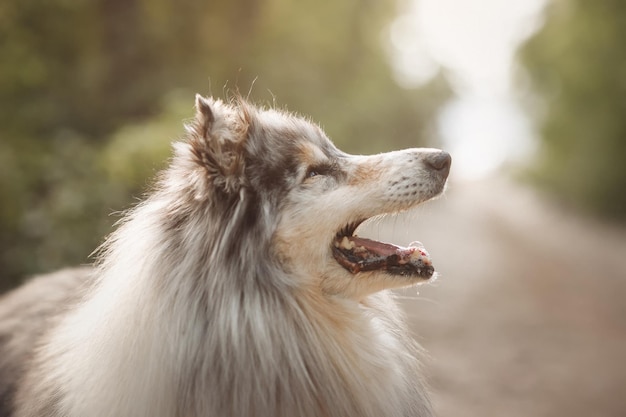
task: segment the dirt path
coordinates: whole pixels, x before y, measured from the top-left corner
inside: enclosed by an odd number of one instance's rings
[[[402,298],[416,335],[431,356],[427,365],[439,417],[504,416],[626,416],[626,229],[602,224],[561,211],[528,189],[503,181],[486,181],[480,183],[452,185],[445,197],[424,207],[414,216],[386,220],[370,230],[373,237],[393,239],[404,244],[416,239],[422,241],[430,252],[441,277],[432,284],[402,292]],[[401,230],[391,238],[387,229]]]

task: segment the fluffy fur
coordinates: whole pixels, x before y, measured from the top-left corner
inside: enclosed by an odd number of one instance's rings
[[[372,156],[352,156],[337,150],[316,125],[288,113],[256,108],[238,98],[229,103],[197,96],[197,114],[184,141],[174,144],[174,157],[145,201],[133,208],[103,246],[94,269],[70,270],[36,279],[3,298],[0,309],[0,391],[4,415],[18,417],[198,417],[242,416],[261,417],[431,416],[432,412],[419,369],[419,348],[414,344],[388,289],[416,284],[419,279],[374,271],[351,274],[333,259],[331,241],[346,224],[377,215],[405,210],[437,195],[443,190],[449,166],[441,167],[441,151],[418,148]]]

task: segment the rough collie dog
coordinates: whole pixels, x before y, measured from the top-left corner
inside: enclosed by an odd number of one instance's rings
[[[450,168],[450,155],[433,149],[411,149],[372,156],[353,156],[337,150],[317,125],[285,112],[257,108],[238,98],[227,102],[196,97],[197,117],[189,125],[186,139],[174,145],[174,156],[146,200],[132,209],[102,247],[94,269],[68,270],[37,278],[4,297],[0,306],[0,391],[4,416],[27,417],[358,417],[431,416],[431,408],[419,370],[418,351],[388,290],[422,282],[433,277],[434,269],[426,250],[417,242],[405,248],[356,236],[360,224],[373,216],[405,210],[441,194]]]

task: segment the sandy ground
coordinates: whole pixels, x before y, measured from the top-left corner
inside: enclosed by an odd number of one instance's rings
[[[416,337],[430,354],[426,364],[436,409],[440,417],[503,416],[626,416],[626,229],[593,221],[562,210],[531,190],[503,180],[489,180],[476,183],[451,185],[446,196],[406,216],[384,220],[370,227],[369,236],[407,245],[412,240],[421,240],[429,251],[440,276],[434,283],[400,292],[401,298]]]

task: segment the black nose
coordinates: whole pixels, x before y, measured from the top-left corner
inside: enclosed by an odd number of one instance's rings
[[[435,171],[448,172],[450,168],[451,164],[451,158],[450,154],[444,151],[442,151],[428,156],[424,161],[427,166]]]

